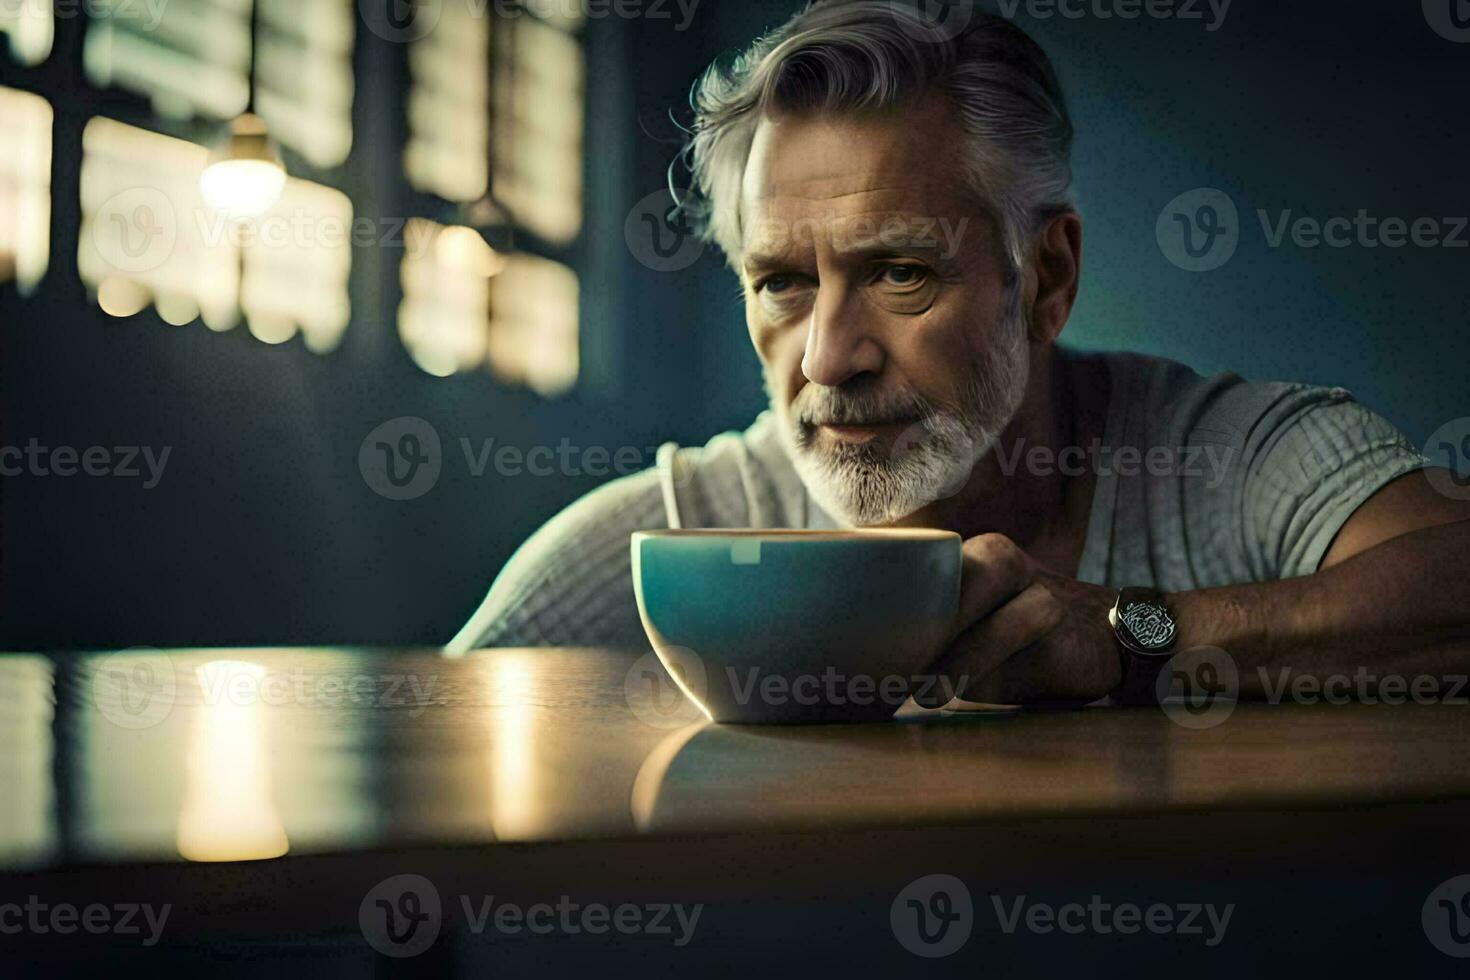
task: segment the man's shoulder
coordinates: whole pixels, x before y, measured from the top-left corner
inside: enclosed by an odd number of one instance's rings
[[[587,537],[624,536],[630,531],[680,526],[745,526],[751,510],[747,498],[782,480],[787,464],[769,413],[764,411],[747,429],[719,433],[701,445],[687,446],[667,441],[658,448],[654,466],[606,483],[581,497],[548,521],[538,534],[545,542],[563,546]]]
[[[720,433],[701,446],[683,448],[671,442],[660,448],[657,468],[660,485],[669,509],[670,521],[685,527],[800,527],[805,523],[806,492],[787,454],[774,414],[766,409],[745,429]]]
[[[1248,381],[1230,370],[1206,376],[1169,359],[1129,353],[1106,355],[1114,385],[1112,414],[1116,443],[1152,452],[1161,448],[1171,465],[1145,469],[1118,500],[1131,511],[1131,525],[1149,535],[1151,568],[1179,588],[1293,577],[1314,571],[1338,529],[1362,502],[1391,480],[1424,466],[1425,460],[1396,426],[1358,401],[1345,387],[1288,381]],[[1141,560],[1126,575],[1139,575]]]
[[[1176,444],[1206,442],[1241,446],[1264,437],[1307,409],[1356,406],[1352,393],[1344,387],[1283,380],[1249,380],[1231,369],[1205,374],[1181,362],[1164,357],[1128,351],[1103,353],[1112,383],[1111,399],[1121,402],[1118,416],[1125,428],[1153,443]]]
[[[641,636],[630,579],[630,537],[633,532],[679,526],[782,526],[775,522],[792,510],[791,493],[783,454],[772,418],[765,412],[744,431],[721,433],[700,446],[683,447],[671,442],[660,447],[655,466],[605,484],[569,504],[526,540],[501,570],[480,608],[448,646],[453,651],[489,645],[533,646],[594,644],[635,645]]]
[[[746,526],[751,511],[748,498],[783,480],[790,466],[776,436],[775,422],[769,412],[762,412],[746,429],[720,432],[702,444],[685,446],[671,440],[658,446],[653,466],[609,482],[585,494],[549,521],[541,531],[548,537],[561,539],[589,534],[619,534],[631,530],[669,527]]]

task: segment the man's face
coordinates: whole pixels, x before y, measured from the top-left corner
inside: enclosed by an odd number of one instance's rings
[[[934,98],[908,108],[873,116],[786,115],[764,119],[758,127],[742,185],[743,249],[740,263],[750,335],[763,366],[768,393],[798,472],[817,500],[833,515],[856,525],[891,523],[961,489],[975,463],[989,451],[1019,406],[1027,383],[1027,341],[1017,286],[1008,284],[999,229],[971,193],[962,156],[962,133],[943,100]]]

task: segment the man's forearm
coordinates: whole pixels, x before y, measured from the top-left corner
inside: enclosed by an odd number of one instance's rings
[[[1342,677],[1354,678],[1354,692],[1366,686],[1372,692],[1386,678],[1448,678],[1470,674],[1470,579],[1464,563],[1470,551],[1470,520],[1409,532],[1315,574],[1279,581],[1178,593],[1167,598],[1181,626],[1176,649],[1207,645],[1223,649],[1236,661],[1242,698],[1278,696],[1295,677],[1307,676],[1319,683]]]

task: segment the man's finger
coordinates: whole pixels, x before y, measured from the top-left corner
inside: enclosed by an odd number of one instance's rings
[[[936,680],[927,691],[916,692],[915,701],[925,707],[939,707],[952,697],[965,695],[967,688],[975,685],[999,669],[1008,658],[1051,632],[1064,618],[1065,610],[1050,590],[1040,582],[1031,585],[1001,607],[960,633],[930,669]]]
[[[962,547],[962,577],[958,611],[953,636],[959,635],[1007,601],[1018,595],[1030,585],[1034,577],[1034,567],[1029,555],[1003,534],[982,534],[964,541]]]

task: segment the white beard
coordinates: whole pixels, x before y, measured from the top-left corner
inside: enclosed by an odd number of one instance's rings
[[[991,451],[1019,407],[1030,376],[1024,319],[1015,303],[1008,302],[997,341],[977,358],[960,405],[936,407],[911,391],[876,399],[860,395],[853,397],[836,389],[811,386],[786,413],[773,403],[787,448],[799,476],[816,501],[835,518],[853,526],[886,525],[962,490],[977,463]],[[895,412],[921,419],[897,436],[891,450],[873,449],[867,445],[841,444],[831,448],[813,443],[811,418],[862,421],[885,418]]]

